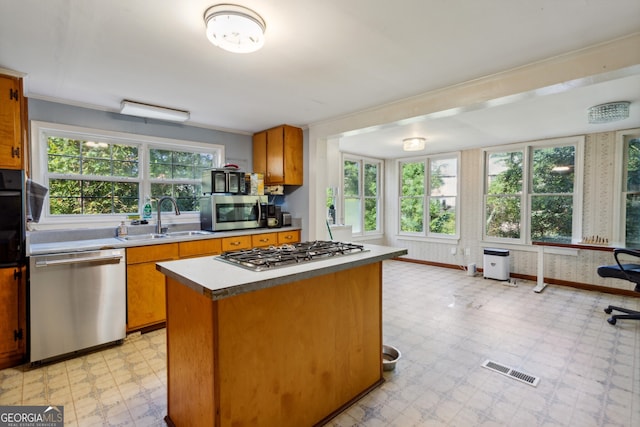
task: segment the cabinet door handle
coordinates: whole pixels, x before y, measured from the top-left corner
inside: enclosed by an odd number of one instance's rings
[[[12,147],[11,150],[11,157],[14,158],[20,158],[20,147]]]
[[[292,236],[290,235],[287,235],[286,234],[285,239],[289,240],[292,239]]]
[[[258,240],[261,242],[267,242],[271,239],[267,238],[263,238],[263,239]]]
[[[235,246],[237,246],[241,244],[241,242],[240,241],[236,241],[234,242],[230,242],[230,245]]]

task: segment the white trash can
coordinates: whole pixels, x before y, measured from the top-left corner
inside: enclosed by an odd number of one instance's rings
[[[483,277],[486,279],[493,279],[502,281],[506,281],[510,279],[510,273],[509,269],[510,265],[510,261],[509,250],[502,249],[484,248],[483,261]]]

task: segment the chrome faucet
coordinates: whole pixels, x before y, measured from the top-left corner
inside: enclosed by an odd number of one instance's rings
[[[159,199],[159,200],[157,204],[157,215],[156,234],[161,234],[163,233],[162,229],[161,220],[161,207],[162,203],[166,200],[170,200],[174,207],[174,210],[176,215],[180,215],[180,212],[175,198],[168,196],[164,196]]]

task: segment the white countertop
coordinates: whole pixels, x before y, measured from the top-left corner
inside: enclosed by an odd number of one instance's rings
[[[161,262],[156,265],[157,270],[202,294],[214,300],[230,297],[244,293],[344,270],[408,254],[407,249],[373,245],[364,245],[366,251],[340,256],[336,256],[319,260],[256,272],[221,260],[218,256],[210,256],[172,261]]]
[[[124,241],[115,237],[95,238],[69,238],[69,240],[63,240],[68,236],[81,235],[82,230],[71,231],[62,237],[52,242],[42,242],[34,243],[29,240],[27,244],[27,256],[33,256],[49,254],[72,252],[131,247],[173,243],[177,242],[229,237],[235,236],[250,235],[278,232],[284,232],[294,230],[300,230],[299,227],[288,226],[279,228],[264,228],[228,231],[215,232],[205,235],[179,236],[169,237],[157,239]]]

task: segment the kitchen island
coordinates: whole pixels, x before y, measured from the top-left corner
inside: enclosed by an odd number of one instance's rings
[[[179,426],[309,426],[321,424],[382,382],[382,260],[407,254],[405,249],[365,245],[365,251],[271,270],[256,272],[223,262],[216,257],[205,257],[158,263],[156,268],[166,275],[167,305],[167,348],[168,424]]]

